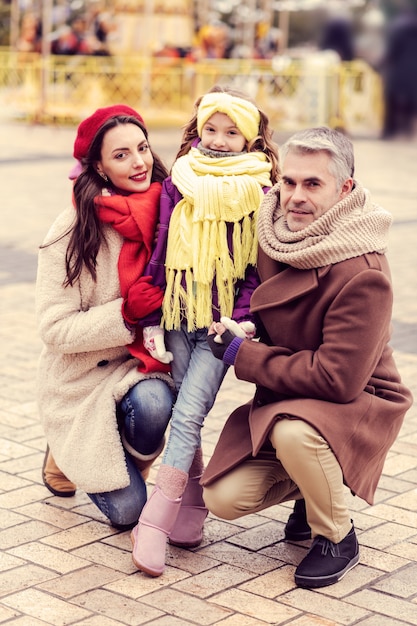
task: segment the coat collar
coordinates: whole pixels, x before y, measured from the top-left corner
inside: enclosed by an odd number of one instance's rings
[[[320,278],[324,276],[330,271],[331,265],[323,267],[309,270],[300,270],[289,267],[276,274],[271,273],[269,277],[263,276],[260,271],[261,283],[252,295],[251,302],[251,312],[257,312],[289,302],[318,288]],[[279,264],[271,260],[271,263]]]

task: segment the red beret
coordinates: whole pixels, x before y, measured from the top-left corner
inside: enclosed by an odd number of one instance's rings
[[[83,159],[87,154],[95,135],[105,122],[112,117],[120,115],[133,116],[145,127],[143,118],[133,109],[126,105],[120,104],[97,109],[95,113],[81,122],[78,128],[76,139],[75,139],[73,155],[77,160]]]

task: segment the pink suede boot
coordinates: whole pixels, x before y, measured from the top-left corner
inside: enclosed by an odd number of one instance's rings
[[[203,526],[209,510],[205,507],[202,495],[202,488],[199,483],[200,477],[189,478],[177,517],[169,538],[169,543],[179,547],[197,547],[201,542],[203,538]]]
[[[141,514],[137,526],[131,531],[131,539],[133,547],[132,556],[133,561],[138,569],[152,576],[160,576],[165,568],[165,559],[167,538],[170,534],[175,523],[181,504],[181,497],[186,485],[188,477],[187,473],[173,467],[161,465],[157,475],[156,484]]]
[[[203,490],[199,482],[204,469],[202,449],[198,448],[195,454],[193,462],[189,472],[189,479],[182,498],[181,506],[169,538],[169,543],[176,546],[185,548],[196,547],[200,544],[203,538],[203,525],[208,513],[202,495]]]

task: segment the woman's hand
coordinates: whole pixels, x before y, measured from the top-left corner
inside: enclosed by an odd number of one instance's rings
[[[137,282],[132,285],[128,292],[127,298],[123,301],[122,312],[124,318],[128,323],[134,325],[140,319],[145,317],[160,307],[161,307],[164,295],[162,289],[158,286],[151,285],[152,280],[151,276],[141,276]]]

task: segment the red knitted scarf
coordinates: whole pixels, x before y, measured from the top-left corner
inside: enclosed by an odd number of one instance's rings
[[[126,299],[129,289],[142,275],[151,255],[159,212],[159,201],[162,187],[160,183],[151,183],[148,190],[143,193],[134,193],[127,196],[116,195],[110,196],[98,196],[94,199],[98,216],[103,222],[108,223],[124,238],[118,261],[118,266],[121,295]],[[127,346],[131,354],[142,362],[137,368],[144,373],[157,372],[170,372],[170,366],[162,363],[153,358],[143,346],[142,328],[137,324],[135,341]]]

